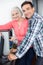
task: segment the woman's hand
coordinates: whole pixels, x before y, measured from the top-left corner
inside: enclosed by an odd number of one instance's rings
[[[0,31],[0,36],[2,36],[2,33]]]
[[[10,41],[14,41],[16,39],[13,35],[13,37],[10,37],[12,38],[8,40]]]

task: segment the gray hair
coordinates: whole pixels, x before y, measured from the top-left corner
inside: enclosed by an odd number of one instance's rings
[[[17,10],[21,15],[22,17],[23,14],[19,7],[13,7],[11,11]]]

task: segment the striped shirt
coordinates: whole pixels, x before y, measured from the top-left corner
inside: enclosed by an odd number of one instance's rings
[[[29,21],[30,23],[31,21],[31,26],[29,27],[26,35],[20,46],[19,46],[17,51],[16,54],[17,57],[20,58],[23,56],[24,56],[24,55],[29,49],[31,45],[32,45],[37,55],[38,56],[43,57],[43,18],[35,12],[34,13],[32,17]],[[29,25],[30,25],[30,24],[29,23]],[[30,29],[31,29],[31,30],[30,31]]]

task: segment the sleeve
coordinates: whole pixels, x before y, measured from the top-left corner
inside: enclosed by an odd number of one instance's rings
[[[36,20],[33,27],[33,26],[31,34],[28,32],[28,34],[26,35],[25,40],[22,41],[22,44],[19,46],[16,55],[18,58],[21,58],[28,51],[34,40],[36,35],[38,34],[40,29],[39,27],[40,27],[41,23],[40,19],[38,21]],[[27,39],[28,39],[28,40]],[[26,42],[27,41],[27,42]]]
[[[43,48],[43,20],[40,26],[40,30],[38,36],[40,42]]]
[[[12,28],[12,22],[9,22],[9,23],[2,25],[0,25],[0,31],[4,31],[8,30]]]

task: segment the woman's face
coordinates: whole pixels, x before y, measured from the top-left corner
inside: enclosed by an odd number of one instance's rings
[[[13,10],[12,13],[12,19],[17,20],[19,20],[21,17],[21,15],[19,11],[15,10]]]

